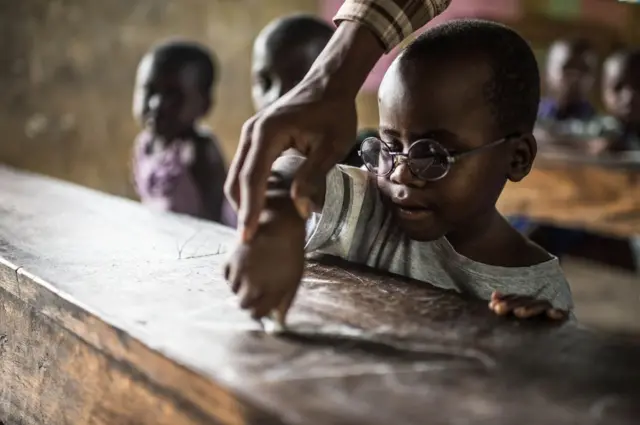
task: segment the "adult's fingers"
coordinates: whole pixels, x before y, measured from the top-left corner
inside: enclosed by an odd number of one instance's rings
[[[278,157],[290,144],[287,129],[280,126],[273,117],[256,120],[253,126],[250,145],[240,172],[240,197],[239,224],[242,240],[246,242],[252,239],[258,224],[258,220],[264,206],[268,179],[270,175],[272,164]]]
[[[264,296],[264,292],[259,288],[252,286],[247,279],[242,279],[241,289],[238,294],[239,301],[239,305],[241,309],[246,309],[250,308],[259,303],[261,298]]]
[[[275,318],[280,325],[284,326],[286,322],[286,317],[296,295],[298,287],[296,284],[296,287],[289,291],[290,292],[285,293],[282,299],[274,312],[276,316]]]
[[[257,115],[248,120],[243,124],[239,141],[238,147],[231,163],[224,187],[225,195],[236,212],[240,206],[240,173],[251,145],[251,137],[254,124],[257,118]]]
[[[274,310],[282,298],[284,293],[277,291],[279,292],[270,293],[265,295],[253,306],[251,314],[252,318],[257,320],[267,316]]]

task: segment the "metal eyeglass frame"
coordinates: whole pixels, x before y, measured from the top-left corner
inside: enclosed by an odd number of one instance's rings
[[[376,172],[370,168],[365,160],[361,149],[358,150],[358,154],[362,159],[365,166],[368,170],[380,177],[385,177],[389,175],[396,169],[400,162],[399,158],[405,158],[409,169],[414,176],[425,181],[437,181],[442,179],[447,176],[451,168],[452,164],[456,163],[459,159],[500,145],[514,138],[519,137],[519,134],[513,134],[500,139],[483,146],[465,151],[452,154],[437,141],[430,139],[421,139],[414,142],[409,148],[408,153],[398,152],[393,152],[389,146],[383,141],[376,137],[371,137],[367,138],[362,142],[361,146],[368,141],[375,141],[387,148],[387,152],[391,156],[392,162],[392,166],[388,172],[381,174]],[[441,176],[432,179],[428,179],[420,176],[411,168],[410,150],[420,143],[428,143],[432,145],[436,145],[442,152],[446,154],[446,169]],[[435,149],[430,150],[435,153]]]

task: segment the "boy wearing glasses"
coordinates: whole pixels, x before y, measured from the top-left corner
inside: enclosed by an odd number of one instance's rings
[[[303,272],[303,252],[321,252],[486,299],[494,313],[525,318],[543,315],[552,319],[565,319],[572,308],[571,292],[556,258],[522,236],[496,211],[495,204],[507,180],[518,181],[527,176],[536,153],[536,142],[532,134],[540,98],[538,67],[530,47],[516,32],[502,25],[485,21],[457,20],[427,31],[404,50],[387,72],[379,91],[380,138],[368,138],[362,145],[360,154],[369,171],[337,165],[318,186],[317,196],[310,200],[313,216],[305,233],[305,222],[289,196],[289,181],[304,159],[297,157],[281,157],[275,164],[259,232],[249,244],[237,246],[226,271],[232,290],[239,294],[241,307],[249,310],[254,318],[261,318],[275,309],[282,320],[292,301]]]

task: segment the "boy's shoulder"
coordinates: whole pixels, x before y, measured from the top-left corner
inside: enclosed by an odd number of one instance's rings
[[[537,265],[548,261],[554,258],[549,252],[529,239],[518,233],[518,235],[520,240],[514,246],[515,250],[511,251],[514,253],[514,261],[526,265]]]
[[[523,268],[532,267],[552,260],[554,257],[544,249],[507,224],[507,226],[502,227],[495,235],[485,240],[483,249],[477,248],[474,253],[479,257],[473,258],[476,262],[510,268]]]

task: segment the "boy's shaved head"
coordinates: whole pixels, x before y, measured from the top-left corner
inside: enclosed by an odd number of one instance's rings
[[[528,43],[515,31],[501,24],[487,21],[466,19],[449,22],[428,31],[419,37],[407,47],[398,60],[400,64],[418,67],[435,67],[439,62],[464,61],[486,66],[489,74],[480,89],[486,103],[503,133],[524,132],[532,131],[536,119],[540,95],[540,79],[537,61]]]

